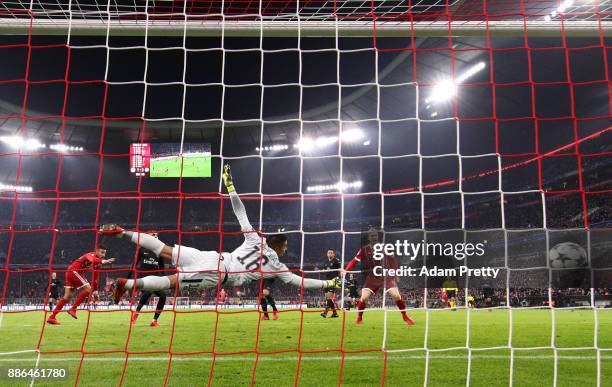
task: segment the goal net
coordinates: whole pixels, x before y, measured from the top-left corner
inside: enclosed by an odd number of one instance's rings
[[[612,306],[612,120],[611,45],[612,1],[490,0],[263,0],[255,1],[15,0],[0,2],[0,358],[0,370],[66,368],[69,384],[260,385],[273,382],[282,385],[489,385],[493,379],[501,385],[605,385],[610,378]],[[374,252],[373,234],[384,248],[379,269],[388,269],[377,292],[368,281],[366,258],[350,270],[336,293],[296,288],[277,280],[271,287],[259,281],[241,286],[171,288],[157,329],[130,319],[142,292],[130,293],[118,307],[110,304],[112,284],[117,277],[148,275],[136,267],[137,248],[124,240],[97,236],[101,224],[116,223],[130,230],[156,231],[164,244],[232,252],[244,240],[221,179],[224,164],[231,164],[236,186],[253,226],[264,235],[287,234],[288,251],[281,261],[303,278],[329,279],[341,273],[325,269],[331,251],[346,268],[360,250]],[[99,285],[97,297],[86,301],[74,320],[61,312],[58,327],[46,324],[50,309],[63,295],[69,263],[103,243],[115,263],[86,273]],[[279,320],[262,320],[261,295],[267,286],[276,302]],[[160,295],[152,295],[141,314],[153,315]],[[416,325],[406,325],[398,309],[397,296]],[[325,310],[331,296],[340,317]],[[29,373],[27,383],[46,383]]]

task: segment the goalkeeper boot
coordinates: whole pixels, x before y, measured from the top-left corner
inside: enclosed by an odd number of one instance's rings
[[[338,318],[339,316],[336,310],[334,310],[332,315],[331,318]]]
[[[75,319],[78,319],[76,309],[71,308],[67,310],[67,312],[69,315]]]
[[[47,319],[47,323],[54,325],[61,325],[61,323],[53,316],[52,316]]]
[[[278,311],[275,310],[273,313],[273,320],[277,320],[279,319],[279,315]]]
[[[139,314],[138,312],[132,312],[131,319],[131,323],[133,326],[136,322],[138,318]]]
[[[320,316],[324,318],[327,318],[327,310],[323,311],[325,312],[320,313]]]
[[[118,304],[121,299],[121,298],[127,290],[125,286],[127,279],[123,278],[118,278],[113,287],[112,293],[112,297],[114,304]]]
[[[363,321],[362,316],[358,316],[356,322],[354,323],[358,324],[358,325],[363,323]]]
[[[150,324],[151,327],[160,327],[160,324],[156,321],[158,320],[152,320]]]
[[[270,320],[269,316],[266,314],[262,316],[261,319],[262,320]]]
[[[121,227],[115,224],[105,224],[99,227],[99,233],[100,235],[111,236],[115,236],[119,237],[125,230]]]

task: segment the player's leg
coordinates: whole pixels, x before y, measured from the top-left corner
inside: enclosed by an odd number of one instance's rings
[[[324,312],[320,315],[323,317],[327,317],[327,313],[331,310],[332,310],[332,317],[338,317],[335,304],[333,299],[334,297],[334,292],[330,290],[332,289],[327,289],[325,293],[326,301],[326,306]]]
[[[134,279],[118,278],[113,288],[113,300],[115,304],[118,304],[124,293],[129,289],[134,289],[146,291],[159,291],[174,288],[177,283],[178,274],[174,274],[166,276],[148,276],[138,279]]]
[[[160,316],[163,311],[166,301],[166,292],[164,291],[156,291],[158,292],[154,292],[158,297],[158,301],[154,315],[154,317],[150,324],[150,326],[157,327],[159,327],[158,320]]]
[[[57,315],[63,308],[72,298],[74,293],[74,289],[68,285],[68,280],[65,287],[64,296],[57,303],[55,307],[47,321],[50,324],[56,325],[60,324],[56,317]]]
[[[402,317],[404,321],[410,325],[414,325],[414,321],[407,315],[406,310],[406,304],[404,300],[403,300],[398,288],[397,287],[393,287],[387,290],[387,291],[389,295],[395,302],[398,308],[401,312]]]
[[[115,224],[106,224],[101,226],[99,232],[101,235],[114,236],[118,238],[127,239],[133,243],[152,252],[157,256],[160,257],[166,261],[172,261],[172,253],[173,247],[169,246],[165,244],[157,238],[149,234],[132,231],[127,231]]]
[[[262,296],[260,300],[261,307],[262,309],[263,315],[262,319],[265,320],[269,320],[269,317],[267,309],[268,302],[267,297],[269,294],[269,290],[267,289],[263,289],[262,292]]]
[[[152,292],[148,291],[143,291],[139,300],[136,310],[132,313],[131,318],[131,324],[135,324],[138,318],[140,312],[146,303],[147,304],[152,294]]]
[[[370,296],[375,293],[377,289],[363,288],[361,292],[361,296],[360,299],[358,303],[358,317],[356,321],[357,324],[360,324],[362,322],[364,310],[366,307],[366,303]]]
[[[329,306],[331,306],[332,312],[332,318],[336,318],[339,317],[337,311],[338,308],[335,299],[336,299],[336,295],[334,290],[333,289],[328,293],[329,295]]]
[[[279,317],[278,312],[273,295],[271,291],[269,291],[269,293],[266,297],[268,305],[269,305],[272,307],[273,313],[273,318],[274,320],[278,320]]]
[[[89,283],[85,283],[82,287],[78,288],[79,292],[75,301],[69,310],[67,311],[69,315],[76,319],[77,317],[76,312],[77,308],[91,293],[91,287]]]
[[[53,308],[54,304],[56,301],[55,297],[49,296],[48,301],[48,303],[49,311],[53,311]]]

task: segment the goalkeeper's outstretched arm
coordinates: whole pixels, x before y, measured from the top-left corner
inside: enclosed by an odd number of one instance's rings
[[[233,210],[239,222],[241,227],[241,231],[245,232],[254,230],[248,219],[245,207],[238,195],[236,191],[233,183],[233,179],[231,173],[230,166],[226,164],[224,167],[223,176],[223,181],[226,188],[229,194]]]
[[[287,271],[288,272],[282,272],[276,273],[276,277],[285,283],[297,287],[302,287],[302,284],[305,289],[315,289],[336,288],[340,288],[341,284],[340,279],[336,278],[329,280],[321,280],[309,278],[302,278],[302,277]],[[285,269],[287,269],[285,265]]]

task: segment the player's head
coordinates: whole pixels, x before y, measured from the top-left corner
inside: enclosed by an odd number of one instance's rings
[[[287,236],[284,234],[273,234],[266,238],[266,241],[269,247],[271,247],[277,254],[280,257],[284,256],[287,250],[288,242]]]
[[[56,279],[57,276],[56,272],[53,272],[52,275],[52,279]]]
[[[158,238],[158,232],[156,231],[149,231],[148,234],[153,237],[156,238]]]
[[[105,245],[99,244],[97,247],[96,252],[96,256],[99,258],[104,258],[106,255],[107,249]]]
[[[378,243],[379,239],[378,231],[372,228],[370,228],[367,232],[367,238],[369,243],[373,245],[374,244]]]
[[[335,258],[335,250],[329,247],[326,253],[327,258],[331,261],[331,260]]]

